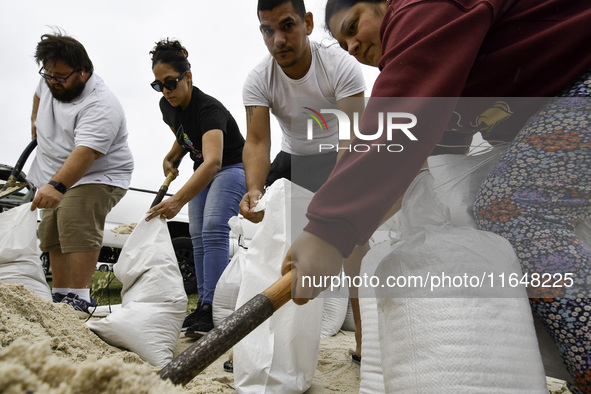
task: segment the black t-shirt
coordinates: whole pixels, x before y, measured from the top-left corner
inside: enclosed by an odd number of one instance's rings
[[[208,130],[217,129],[222,130],[224,137],[222,167],[242,162],[242,152],[244,144],[244,139],[234,118],[221,102],[199,90],[197,87],[193,87],[191,99],[188,107],[183,111],[178,107],[173,107],[163,96],[159,103],[164,122],[173,129],[178,143],[189,152],[191,159],[195,162],[194,169],[198,168],[203,161],[202,146],[202,137]]]

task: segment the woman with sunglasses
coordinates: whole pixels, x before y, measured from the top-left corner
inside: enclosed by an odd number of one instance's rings
[[[295,265],[299,277],[313,274],[324,275],[338,273],[343,256],[370,237],[390,207],[404,192],[427,157],[442,146],[469,145],[475,132],[491,143],[505,142],[511,145],[481,187],[474,206],[474,214],[480,228],[501,235],[511,242],[525,274],[563,278],[564,284],[543,292],[539,282],[530,281],[530,304],[557,344],[566,367],[572,376],[569,386],[573,393],[591,393],[591,294],[591,250],[575,232],[575,226],[591,217],[591,102],[591,28],[591,4],[567,0],[328,0],[325,15],[326,25],[341,47],[362,63],[380,68],[360,129],[364,135],[376,130],[375,117],[384,98],[397,103],[396,111],[408,109],[419,121],[413,132],[419,138],[415,144],[401,133],[388,140],[381,138],[376,143],[397,143],[405,147],[403,152],[391,154],[345,152],[326,183],[316,194],[308,209],[310,221],[304,232],[292,245],[291,254],[284,263],[284,272]],[[304,303],[316,294],[295,283],[296,303]],[[411,98],[442,98],[438,107],[426,105],[436,100],[415,100]],[[545,107],[530,105],[545,102]],[[577,278],[567,281],[567,274]]]
[[[151,85],[158,92],[164,94],[159,103],[164,122],[171,128],[176,140],[163,162],[164,173],[178,175],[177,167],[187,152],[194,162],[194,174],[173,196],[150,209],[147,220],[158,217],[171,220],[188,202],[190,229],[194,252],[194,258],[199,296],[198,306],[185,320],[182,327],[187,329],[186,335],[194,337],[213,329],[212,308],[213,295],[218,279],[229,262],[229,219],[238,214],[239,203],[246,190],[242,156],[244,139],[232,115],[218,100],[204,93],[192,84],[192,75],[187,50],[177,41],[166,40],[159,41],[151,52],[152,58],[152,68],[155,78]]]

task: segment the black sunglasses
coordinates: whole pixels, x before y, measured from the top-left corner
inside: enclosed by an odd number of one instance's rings
[[[165,88],[170,91],[175,90],[177,87],[178,82],[182,80],[185,76],[188,70],[178,76],[177,78],[168,80],[167,81],[163,83],[159,81],[155,81],[150,84],[154,90],[158,92],[162,92],[164,88]]]
[[[44,79],[49,80],[54,79],[56,82],[61,83],[66,83],[68,78],[76,72],[78,71],[78,69],[74,69],[70,74],[65,77],[59,77],[48,74],[44,72],[43,71],[44,67],[40,67],[39,73]]]

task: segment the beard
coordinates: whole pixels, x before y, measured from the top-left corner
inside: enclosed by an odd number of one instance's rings
[[[75,78],[69,87],[65,88],[63,84],[59,83],[55,84],[50,84],[48,80],[46,82],[51,93],[53,97],[57,100],[61,102],[70,102],[79,96],[85,88],[85,84],[77,74]]]
[[[278,54],[279,50],[276,50],[273,56],[275,60],[281,68],[288,68],[294,66],[299,61],[299,57],[297,57],[295,52],[296,51],[292,50],[288,53],[290,54],[290,58],[284,59]],[[281,48],[282,51],[285,48]]]

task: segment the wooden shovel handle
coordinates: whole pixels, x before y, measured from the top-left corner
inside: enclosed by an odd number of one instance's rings
[[[150,207],[151,208],[160,203],[164,197],[167,191],[170,184],[174,178],[174,174],[173,172],[169,172],[164,182],[160,188],[157,194]]]
[[[291,280],[293,276],[297,275],[297,269],[293,268],[293,269],[284,275],[278,280],[262,292],[271,302],[275,310],[277,310],[291,299]]]
[[[159,372],[159,376],[165,380],[169,379],[175,384],[186,384],[227,351],[266,320],[279,308],[289,301],[291,296],[291,276],[296,274],[295,268],[286,274],[260,294],[254,297],[226,318],[217,326],[184,351],[168,364]]]
[[[163,186],[164,186],[168,187],[174,178],[174,174],[173,172],[169,172],[163,184]]]

